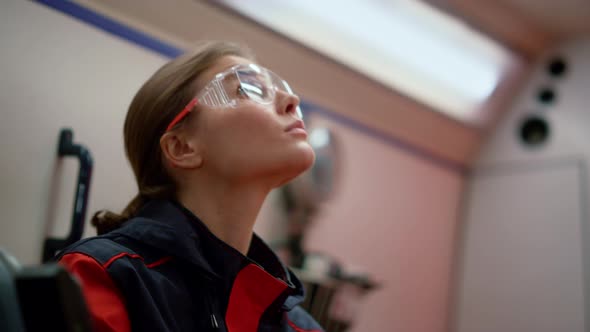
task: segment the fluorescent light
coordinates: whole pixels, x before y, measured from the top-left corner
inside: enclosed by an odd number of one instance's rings
[[[499,45],[449,16],[417,0],[248,0],[227,0],[223,2],[246,15],[361,72],[386,85],[420,101],[457,119],[468,121],[493,92],[511,61],[511,54]]]
[[[317,149],[323,148],[324,147],[328,145],[330,141],[330,134],[327,128],[316,128],[311,131],[311,132],[309,140],[310,144]]]

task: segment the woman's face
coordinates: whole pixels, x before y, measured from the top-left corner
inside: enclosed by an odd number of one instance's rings
[[[295,110],[299,103],[298,97],[278,90],[273,103],[261,104],[246,98],[240,102],[233,108],[213,108],[198,104],[189,121],[192,121],[190,129],[202,150],[203,160],[203,169],[212,174],[236,181],[250,181],[258,178],[270,180],[273,186],[278,186],[300,174],[311,166],[315,158],[313,150],[307,141],[307,133],[299,128],[302,124]],[[196,82],[199,88],[205,86],[216,74],[239,64],[249,64],[253,61],[236,56],[225,56],[203,74]]]

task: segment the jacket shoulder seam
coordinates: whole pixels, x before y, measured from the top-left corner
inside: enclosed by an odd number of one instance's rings
[[[287,319],[288,325],[292,328],[297,332],[323,332],[322,330],[318,329],[304,329],[296,325],[291,319]]]
[[[132,259],[138,259],[145,263],[143,257],[137,254],[126,252],[121,252],[111,257],[103,264],[102,265],[104,269],[108,269],[114,262],[124,257],[128,257]]]

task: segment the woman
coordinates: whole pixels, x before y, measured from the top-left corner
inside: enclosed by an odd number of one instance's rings
[[[124,127],[126,152],[137,181],[139,193],[120,215],[110,212],[99,212],[92,218],[100,236],[82,240],[63,251],[58,258],[63,265],[80,279],[97,331],[320,331],[318,324],[298,306],[304,295],[302,285],[253,231],[255,221],[263,202],[270,191],[294,178],[312,165],[314,158],[301,117],[298,98],[280,77],[255,63],[249,52],[233,44],[218,42],[205,44],[193,53],[182,56],[163,66],[141,88],[130,105]]]

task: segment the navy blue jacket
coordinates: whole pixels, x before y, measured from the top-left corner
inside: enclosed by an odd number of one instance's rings
[[[103,235],[82,240],[64,250],[58,257],[62,263],[81,279],[91,312],[97,323],[97,329],[107,331],[129,330],[123,326],[130,325],[132,331],[228,331],[232,332],[281,331],[287,332],[322,331],[321,327],[298,305],[305,298],[302,284],[292,272],[284,266],[270,249],[258,236],[254,235],[247,257],[213,235],[196,216],[176,202],[154,200],[147,203],[136,216],[125,223],[121,228]],[[117,310],[118,300],[124,303],[124,309]]]

